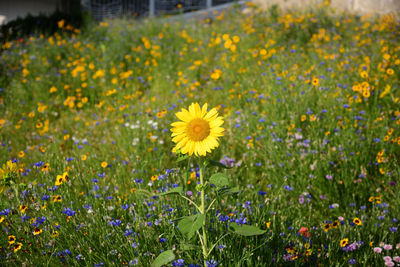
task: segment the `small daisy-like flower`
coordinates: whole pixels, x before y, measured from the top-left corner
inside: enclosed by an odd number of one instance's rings
[[[61,175],[57,175],[56,182],[55,180],[55,185],[58,186],[62,184],[63,182],[63,177]]]
[[[101,166],[102,168],[106,168],[108,165],[108,163],[104,161],[104,162],[101,163]]]
[[[15,252],[19,251],[22,247],[22,243],[19,243],[19,242],[15,244],[13,248],[14,253]]]
[[[63,182],[67,182],[69,177],[68,174],[68,172],[64,172],[62,176]]]
[[[171,124],[172,128],[172,140],[176,145],[173,150],[174,153],[179,150],[183,154],[188,153],[190,157],[193,153],[197,156],[204,156],[213,149],[219,146],[219,137],[223,136],[224,128],[220,127],[224,121],[218,114],[217,110],[214,108],[207,112],[207,103],[200,107],[199,103],[192,103],[187,111],[185,108],[175,114],[182,121],[175,122]]]
[[[35,228],[33,232],[33,235],[40,235],[38,234],[42,233],[42,229],[38,228]]]
[[[61,202],[62,200],[62,196],[60,195],[56,195],[52,197],[52,201],[55,202]]]
[[[323,230],[326,232],[331,229],[331,224],[327,223],[325,225],[324,223]]]
[[[25,205],[21,205],[18,207],[20,212],[23,213],[25,213],[27,208],[29,208]]]
[[[319,84],[319,79],[316,77],[315,76],[312,80],[312,85],[314,86],[318,86]]]
[[[354,223],[359,226],[362,225],[362,221],[358,218],[357,217],[353,219],[353,223]]]
[[[345,238],[340,241],[340,246],[342,247],[346,247],[348,244],[348,240],[349,242],[348,238]]]
[[[10,235],[9,237],[8,235],[8,239],[9,245],[11,245],[15,243],[16,239],[14,235]]]

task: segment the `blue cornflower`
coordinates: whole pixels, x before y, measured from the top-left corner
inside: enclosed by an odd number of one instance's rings
[[[133,234],[133,230],[131,229],[127,229],[124,233],[125,236],[129,236]]]
[[[129,266],[134,266],[138,264],[138,259],[133,259],[135,260],[131,260],[129,263]]]
[[[68,216],[74,216],[76,212],[70,208],[65,208],[64,211],[61,212],[65,214]]]
[[[216,267],[218,264],[218,262],[214,260],[209,260],[211,261],[206,261],[206,263],[207,267]]]
[[[183,259],[179,259],[177,260],[176,260],[172,262],[172,266],[184,266],[185,264]]]
[[[108,225],[113,226],[119,226],[122,222],[123,221],[116,219],[118,220],[111,220],[108,224]]]
[[[2,216],[6,216],[10,213],[10,209],[5,209],[1,211],[0,214]]]

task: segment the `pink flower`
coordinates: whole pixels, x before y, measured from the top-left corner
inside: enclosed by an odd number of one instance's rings
[[[382,251],[383,250],[379,247],[376,247],[372,250],[376,253],[381,253]]]
[[[398,256],[394,256],[393,259],[394,261],[400,263],[400,257]]]
[[[382,247],[386,250],[391,250],[393,248],[392,245],[388,244],[386,244]]]
[[[391,262],[392,260],[393,259],[389,256],[384,256],[383,258],[385,262]]]
[[[387,261],[386,260],[385,265],[390,267],[395,266],[394,262],[391,261]]]

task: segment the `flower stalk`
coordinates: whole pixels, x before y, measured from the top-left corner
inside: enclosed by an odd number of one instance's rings
[[[202,248],[203,254],[204,266],[207,267],[206,262],[208,255],[207,239],[206,230],[206,219],[205,198],[205,189],[204,178],[203,161],[200,157],[199,162],[199,170],[200,178],[201,192],[200,199],[201,197],[200,213],[204,215],[204,219],[202,227]]]

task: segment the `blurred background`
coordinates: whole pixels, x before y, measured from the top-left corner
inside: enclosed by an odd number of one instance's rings
[[[75,28],[80,28],[90,20],[96,21],[100,21],[111,18],[141,18],[151,16],[165,16],[204,10],[212,11],[217,8],[222,9],[227,6],[234,4],[238,4],[242,5],[246,2],[254,2],[266,9],[274,5],[280,8],[298,8],[302,9],[323,3],[327,3],[335,10],[361,14],[372,13],[386,14],[400,11],[400,0],[394,0],[283,0],[255,0],[251,1],[227,0],[2,0],[0,3],[0,24],[1,28],[0,35],[2,42],[18,38],[22,38],[27,35],[36,34],[52,34],[59,29],[57,22],[61,20]]]

